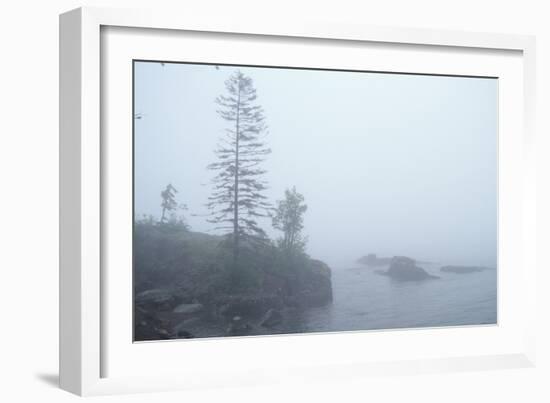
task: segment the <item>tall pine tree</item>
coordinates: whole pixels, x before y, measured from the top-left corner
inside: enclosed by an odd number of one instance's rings
[[[260,217],[267,217],[271,207],[263,193],[267,186],[262,177],[266,172],[260,165],[271,151],[262,140],[267,130],[263,108],[256,103],[257,96],[252,79],[246,76],[241,71],[237,71],[225,82],[226,94],[218,97],[215,101],[219,107],[217,113],[228,125],[216,151],[217,161],[207,167],[217,172],[212,181],[213,191],[206,206],[211,210],[210,222],[217,224],[216,229],[225,231],[232,242],[234,265],[238,264],[240,249],[244,243],[255,244],[266,240],[266,234],[256,221]]]

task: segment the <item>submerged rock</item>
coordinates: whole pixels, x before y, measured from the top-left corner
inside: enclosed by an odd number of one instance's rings
[[[418,281],[430,279],[438,279],[439,277],[431,275],[427,271],[420,267],[416,266],[416,262],[410,258],[401,256],[397,256],[391,259],[390,266],[387,271],[378,271],[379,274],[385,275],[399,281]]]
[[[460,274],[464,274],[485,271],[491,269],[487,267],[477,266],[456,266],[450,265],[448,266],[444,266],[440,268],[441,273],[442,272],[447,272]]]

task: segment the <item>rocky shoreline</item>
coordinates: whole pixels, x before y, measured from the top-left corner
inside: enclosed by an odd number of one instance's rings
[[[323,262],[304,256],[289,265],[275,259],[261,258],[242,278],[254,284],[249,286],[235,287],[230,285],[228,274],[221,261],[218,237],[197,233],[177,234],[148,230],[146,242],[138,246],[149,249],[139,251],[150,255],[159,254],[158,249],[163,252],[162,259],[157,259],[134,271],[134,341],[208,337],[237,336],[281,333],[291,327],[287,324],[301,312],[313,307],[322,306],[332,302],[331,268]]]

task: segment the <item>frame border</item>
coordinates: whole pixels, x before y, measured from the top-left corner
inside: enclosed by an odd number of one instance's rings
[[[103,312],[100,282],[101,254],[100,217],[101,178],[100,107],[100,26],[113,26],[259,35],[452,47],[464,47],[485,50],[493,49],[522,51],[524,74],[524,134],[525,185],[523,191],[524,234],[536,234],[536,200],[535,65],[535,36],[405,28],[396,28],[304,21],[297,22],[260,20],[248,21],[225,20],[151,10],[115,9],[84,7],[60,15],[59,59],[60,129],[60,192],[60,247],[59,298],[60,388],[79,395],[95,395],[146,391],[150,392],[195,387],[194,383],[171,377],[158,380],[123,378],[101,378],[101,338],[100,325]],[[533,366],[535,354],[536,300],[536,245],[524,236],[524,266],[529,275],[526,287],[528,324],[524,354],[453,358],[379,364],[357,364],[353,369],[357,376],[463,371]],[[335,373],[326,368],[310,372],[312,379],[328,378]],[[251,376],[247,384],[263,379]]]

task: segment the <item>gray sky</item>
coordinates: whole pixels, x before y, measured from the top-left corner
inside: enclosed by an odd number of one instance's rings
[[[305,219],[305,233],[309,236],[308,253],[335,266],[348,266],[359,257],[370,252],[382,255],[405,255],[420,259],[447,263],[496,264],[497,177],[497,80],[489,79],[261,68],[239,68],[252,78],[258,93],[258,101],[264,108],[269,130],[267,141],[272,151],[264,163],[270,188],[266,194],[272,201],[282,198],[285,188],[295,186],[305,197],[308,208]],[[215,97],[225,92],[224,82],[236,67],[149,63],[137,62],[135,66],[135,112],[143,115],[135,123],[135,213],[160,216],[160,191],[170,182],[179,190],[178,199],[190,208],[185,214],[194,231],[210,231],[212,227],[204,218],[190,215],[208,213],[204,205],[211,190],[209,183],[215,173],[205,167],[215,160],[214,150],[226,124],[216,113]],[[278,235],[267,220],[262,226],[272,238]]]

